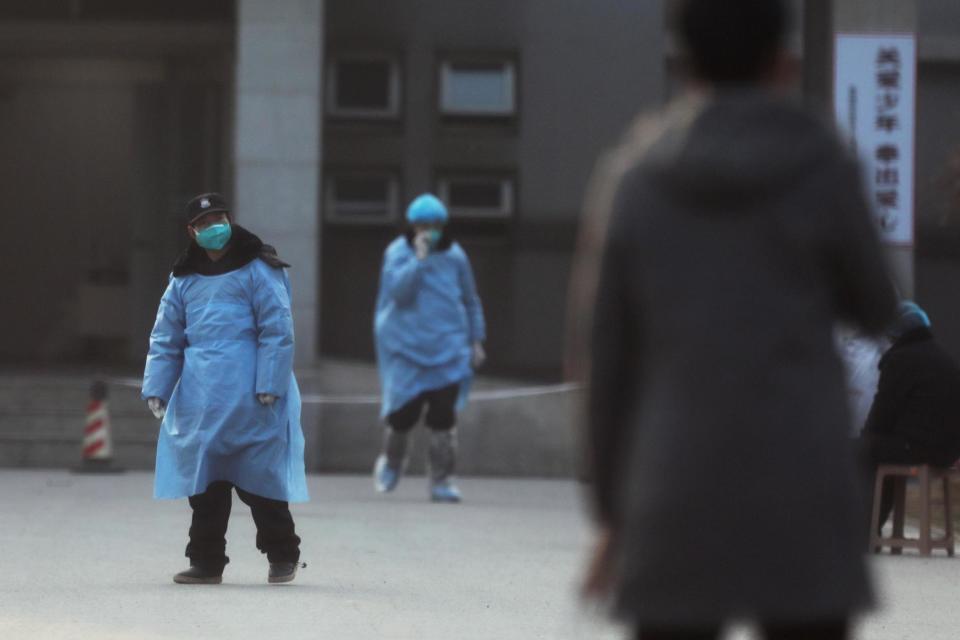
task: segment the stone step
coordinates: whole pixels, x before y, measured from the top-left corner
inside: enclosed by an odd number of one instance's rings
[[[487,401],[471,401],[457,419],[461,454],[458,466],[460,474],[550,477],[570,477],[576,470],[573,420],[578,405],[576,392],[550,395],[511,397]],[[0,466],[71,468],[79,462],[91,377],[84,375],[1,374],[0,379]],[[302,415],[308,471],[368,473],[379,449],[383,431],[378,404],[367,402],[310,403],[311,396],[335,397],[376,395],[377,385],[376,370],[371,366],[329,364],[297,374],[305,398]],[[133,469],[151,469],[154,463],[159,422],[148,412],[136,386],[114,381],[109,387],[109,402],[115,458],[122,466]],[[424,472],[427,430],[418,429],[412,439],[410,473]],[[512,388],[517,383],[486,379],[475,384],[476,390]]]

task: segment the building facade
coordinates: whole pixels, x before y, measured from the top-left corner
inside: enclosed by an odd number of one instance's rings
[[[406,202],[425,190],[435,192],[451,206],[452,233],[470,254],[487,314],[491,364],[501,370],[522,373],[555,373],[558,369],[570,260],[584,187],[598,154],[615,142],[638,109],[663,102],[663,18],[660,3],[625,0],[559,3],[546,0],[471,2],[439,0],[328,1],[325,93],[322,291],[321,350],[329,355],[372,358],[372,314],[383,249],[397,235]],[[369,102],[359,108],[349,100]]]
[[[405,204],[420,192],[435,191],[453,212],[452,232],[471,256],[488,317],[490,366],[493,371],[547,378],[559,376],[568,275],[584,188],[598,154],[615,142],[637,112],[661,106],[679,89],[674,49],[665,35],[664,2],[572,0],[208,0],[204,2],[133,0],[5,1],[0,6],[0,219],[8,246],[1,259],[6,283],[0,357],[4,363],[140,361],[169,266],[186,241],[180,210],[191,194],[220,189],[235,202],[238,220],[277,246],[292,268],[300,364],[325,356],[372,360],[372,316],[382,250],[399,231]],[[948,348],[960,356],[960,305],[951,291],[960,271],[960,188],[949,170],[960,146],[960,5],[950,0],[907,2],[919,40],[916,154],[917,245],[912,253],[916,297],[928,307]],[[813,104],[828,109],[832,34],[837,27],[876,29],[864,10],[869,0],[795,3],[794,48],[805,64],[801,90]]]

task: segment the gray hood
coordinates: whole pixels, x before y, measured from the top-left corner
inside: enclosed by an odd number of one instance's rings
[[[658,189],[667,190],[672,198],[708,205],[714,204],[725,209],[732,203],[742,204],[776,194],[816,172],[834,167],[844,155],[831,129],[798,105],[757,91],[731,91],[719,93],[703,102],[698,114],[686,124],[668,127],[649,150],[643,165]]]

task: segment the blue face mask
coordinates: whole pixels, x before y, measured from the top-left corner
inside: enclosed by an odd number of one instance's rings
[[[436,247],[440,240],[442,235],[441,231],[437,229],[431,229],[428,233],[428,239],[431,249]]]
[[[196,241],[199,246],[205,249],[216,250],[221,250],[230,240],[232,233],[232,229],[230,223],[220,223],[209,226],[196,234]]]

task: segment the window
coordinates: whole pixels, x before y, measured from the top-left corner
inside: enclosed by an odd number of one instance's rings
[[[446,60],[440,64],[440,78],[439,107],[442,114],[446,116],[471,117],[509,117],[516,114],[516,76],[514,63],[509,61],[462,61]]]
[[[387,56],[354,54],[350,55],[334,56],[329,64],[326,88],[327,114],[338,117],[373,118],[396,118],[399,114],[400,90],[399,65],[395,59]]]
[[[511,178],[500,176],[467,175],[442,177],[438,182],[438,197],[447,204],[452,216],[471,218],[501,218],[510,217],[514,211],[514,183]]]
[[[339,173],[335,172],[328,177],[325,198],[326,219],[333,222],[369,224],[391,223],[396,219],[399,197],[399,180],[396,174],[387,172],[353,172]]]

